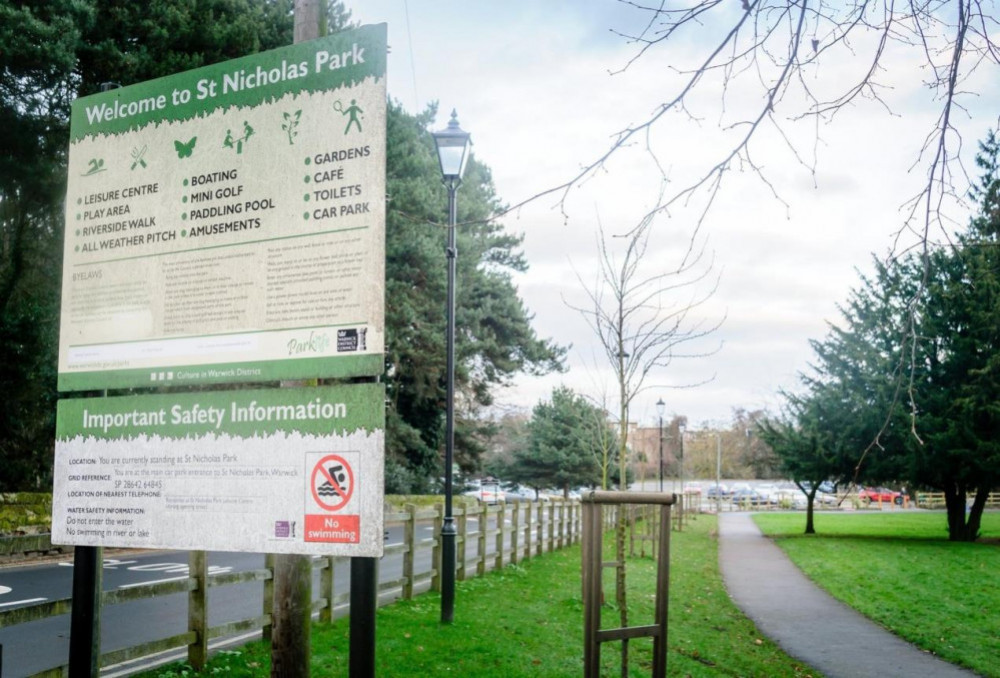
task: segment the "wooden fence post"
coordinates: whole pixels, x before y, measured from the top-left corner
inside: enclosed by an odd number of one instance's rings
[[[570,512],[570,545],[579,542],[579,503],[575,502],[572,502]]]
[[[498,570],[503,568],[504,552],[505,516],[506,510],[505,504],[501,503],[498,508],[497,517],[497,530],[495,542],[495,562],[494,569]]]
[[[434,536],[435,540],[432,552],[432,565],[434,569],[431,582],[431,590],[441,592],[442,560],[442,543],[441,532],[443,525],[444,506],[440,504],[435,506],[437,514],[434,520]]]
[[[564,548],[565,543],[567,508],[568,508],[566,500],[562,500],[559,505],[558,518],[558,525],[557,548],[560,549]]]
[[[402,574],[403,578],[402,595],[404,599],[409,600],[413,598],[414,592],[414,553],[416,546],[416,514],[417,508],[415,504],[405,504],[404,510],[409,514],[403,526],[403,539],[404,547],[402,563]]]
[[[524,558],[521,560],[528,560],[531,556],[531,529],[532,525],[531,520],[531,514],[535,507],[534,503],[529,501],[524,511]]]
[[[469,509],[467,505],[459,509],[458,518],[457,557],[456,567],[458,580],[463,581],[468,577],[467,568],[468,521],[468,513]]]
[[[552,501],[549,513],[548,530],[548,552],[551,553],[554,549],[556,518],[556,512],[557,510],[555,501]]]
[[[536,529],[537,533],[536,550],[536,555],[541,557],[544,547],[544,504],[540,501],[537,507],[537,522]]]
[[[188,663],[196,670],[200,671],[207,661],[208,655],[207,583],[207,559],[205,551],[194,551],[189,551],[189,577],[195,581],[195,588],[188,592],[188,630],[195,632],[196,637],[193,643],[188,646]]]
[[[521,504],[519,499],[513,503],[512,525],[511,534],[511,564],[517,565],[519,554],[519,542],[520,522]]]
[[[479,513],[479,527],[477,543],[477,567],[476,569],[478,577],[484,575],[486,570],[486,544],[488,520],[488,506],[484,502]]]

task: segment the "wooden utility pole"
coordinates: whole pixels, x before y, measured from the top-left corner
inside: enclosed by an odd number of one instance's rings
[[[312,587],[312,564],[310,556],[287,554],[282,554],[275,557],[272,645],[272,678],[307,678],[310,674],[310,651]]]
[[[295,0],[294,15],[294,24],[293,43],[296,44],[320,37],[320,29],[321,15],[320,8],[321,0]]]
[[[271,650],[272,667],[271,678],[306,678],[310,675],[312,591],[312,560],[310,556],[294,554],[279,554],[274,557]],[[320,29],[320,0],[295,0],[293,40],[295,44],[319,38]],[[282,387],[301,386],[306,382],[282,382]]]

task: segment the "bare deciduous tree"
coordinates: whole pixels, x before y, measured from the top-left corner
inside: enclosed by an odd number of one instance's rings
[[[646,388],[651,388],[650,379],[668,368],[676,359],[709,355],[712,351],[699,350],[698,341],[707,337],[721,325],[722,320],[710,322],[695,313],[715,292],[717,281],[703,246],[695,248],[693,239],[679,255],[679,263],[672,268],[647,256],[656,213],[649,213],[625,238],[609,240],[600,228],[598,240],[600,265],[593,287],[579,276],[590,305],[574,308],[582,314],[597,337],[604,355],[615,376],[618,389],[618,454],[620,487],[624,490],[627,486],[629,414],[631,403]],[[618,517],[616,541],[616,600],[623,628],[627,624],[625,554],[626,514],[621,510]],[[628,664],[628,642],[622,641],[622,666]],[[619,253],[615,241],[624,243],[623,252]]]
[[[757,159],[763,145],[779,138],[805,170],[814,173],[821,126],[862,100],[874,101],[886,110],[889,121],[895,116],[888,93],[893,87],[901,58],[923,85],[929,102],[938,112],[934,124],[914,144],[915,166],[925,174],[921,190],[906,202],[906,217],[896,233],[896,242],[909,245],[908,233],[925,249],[932,235],[947,235],[943,203],[963,200],[970,183],[959,158],[963,140],[955,122],[978,93],[967,88],[971,77],[983,68],[1000,64],[995,2],[982,0],[849,0],[843,3],[805,0],[691,0],[685,3],[618,1],[643,17],[641,29],[631,32],[613,30],[637,47],[632,57],[618,72],[673,48],[697,49],[691,66],[674,66],[677,50],[664,55],[668,70],[678,76],[668,84],[661,102],[646,119],[617,131],[605,152],[564,183],[540,194],[558,194],[562,205],[572,189],[603,168],[611,157],[624,148],[643,143],[655,158],[657,152],[647,141],[651,131],[679,117],[700,121],[696,97],[706,93],[721,96],[717,130],[726,140],[701,174],[683,179],[653,209],[660,212],[703,193],[706,213],[731,170],[752,171],[783,202]],[[815,121],[811,147],[798,140],[791,128],[803,119]]]

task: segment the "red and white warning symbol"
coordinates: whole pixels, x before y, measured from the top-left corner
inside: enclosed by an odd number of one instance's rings
[[[335,454],[330,454],[321,458],[313,467],[311,475],[311,492],[313,499],[318,507],[324,510],[334,512],[344,507],[350,500],[355,488],[354,471],[344,458]]]

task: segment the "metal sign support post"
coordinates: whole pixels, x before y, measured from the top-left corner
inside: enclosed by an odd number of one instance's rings
[[[69,656],[69,678],[97,678],[100,670],[100,631],[103,551],[102,547],[78,546],[74,548],[74,556],[71,621]]]
[[[378,575],[378,559],[366,557],[352,557],[351,562],[350,613],[349,634],[350,639],[349,660],[349,678],[375,678],[376,625],[375,614],[377,607]]]
[[[351,557],[350,595],[349,650],[349,678],[375,678],[376,626],[376,616],[378,605],[378,559],[370,557]],[[333,594],[331,593],[330,605],[332,614]]]

